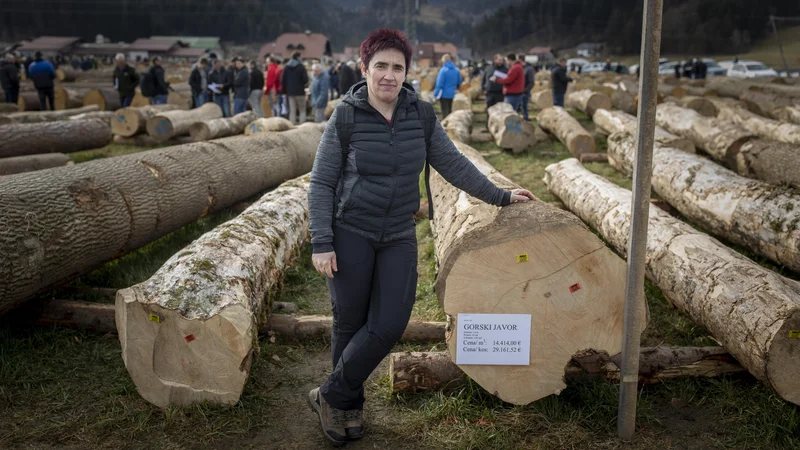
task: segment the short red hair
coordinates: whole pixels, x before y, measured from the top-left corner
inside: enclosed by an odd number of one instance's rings
[[[408,72],[412,55],[412,46],[406,34],[399,30],[382,28],[372,31],[362,43],[360,47],[360,57],[365,67],[369,67],[371,60],[376,53],[384,50],[395,49],[404,54],[406,66],[406,75]]]

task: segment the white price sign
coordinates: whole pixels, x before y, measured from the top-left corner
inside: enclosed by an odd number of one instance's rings
[[[458,314],[457,347],[456,363],[468,365],[530,365],[530,338],[531,314]]]

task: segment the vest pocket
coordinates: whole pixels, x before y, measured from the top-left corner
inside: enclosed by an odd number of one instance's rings
[[[346,213],[348,209],[352,206],[354,197],[356,196],[357,190],[363,179],[360,175],[354,184],[342,208],[340,217],[343,222]]]

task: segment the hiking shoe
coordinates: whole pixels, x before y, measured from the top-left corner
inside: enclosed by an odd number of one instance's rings
[[[309,392],[307,397],[309,405],[314,412],[318,415],[323,433],[336,447],[342,446],[346,441],[345,421],[344,417],[345,411],[334,408],[325,402],[324,398],[319,394],[319,388],[315,388]]]
[[[360,439],[364,436],[363,417],[363,409],[355,409],[353,410],[348,410],[344,411],[344,417],[345,421],[344,426],[346,431],[346,435],[349,440],[356,440]]]

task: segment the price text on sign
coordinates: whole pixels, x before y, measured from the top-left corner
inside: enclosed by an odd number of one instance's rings
[[[458,314],[457,347],[456,364],[495,365],[530,365],[530,336],[531,314]]]

